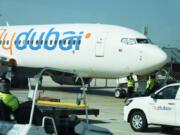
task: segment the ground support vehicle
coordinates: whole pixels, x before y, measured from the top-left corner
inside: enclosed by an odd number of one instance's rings
[[[140,97],[128,99],[125,101],[124,112],[124,120],[130,123],[131,126],[134,131],[145,131],[145,130],[148,126],[149,125],[162,125],[163,129],[171,130],[175,127],[180,127],[180,83],[173,83],[175,84],[170,84],[165,86],[158,90],[154,93],[149,96],[145,97]]]
[[[84,107],[74,107],[68,106],[70,107],[64,106],[50,105],[52,106],[47,105],[37,104],[38,109],[40,109],[43,115],[47,116],[56,117],[66,118],[70,116],[71,114],[78,115],[86,115],[86,111],[85,113]],[[93,115],[98,116],[99,114],[99,109],[88,108],[88,115]]]

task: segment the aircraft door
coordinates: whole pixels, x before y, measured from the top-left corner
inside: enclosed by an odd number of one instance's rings
[[[95,56],[98,57],[104,57],[105,48],[105,44],[107,36],[107,33],[101,33],[98,37],[96,41],[95,48]]]

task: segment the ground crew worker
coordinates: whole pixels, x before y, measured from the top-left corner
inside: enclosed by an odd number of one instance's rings
[[[155,75],[151,75],[150,77],[149,75],[149,78],[147,82],[146,89],[146,95],[148,95],[148,96],[153,93],[159,88],[158,81],[155,77]]]
[[[127,77],[128,81],[127,85],[128,89],[127,94],[127,98],[132,98],[133,93],[135,85],[135,82],[133,78],[133,73],[129,73],[131,74]]]
[[[3,82],[6,81],[2,79],[0,83],[0,99],[5,105],[6,106],[10,108],[9,111],[11,111],[6,113],[8,114],[12,114],[17,110],[19,106],[19,102],[17,98],[9,92],[10,84],[8,83]]]

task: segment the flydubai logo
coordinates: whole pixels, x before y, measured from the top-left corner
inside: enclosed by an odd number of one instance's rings
[[[155,110],[156,110],[169,111],[173,109],[171,107],[163,106],[152,106],[152,109]]]
[[[79,47],[82,38],[84,37],[87,39],[91,37],[91,33],[85,33],[82,31],[78,32],[72,31],[68,31],[61,33],[55,30],[55,28],[51,28],[48,32],[42,32],[40,33],[36,32],[34,28],[32,28],[28,31],[19,33],[18,35],[17,32],[11,33],[11,35],[7,35],[9,34],[7,29],[0,29],[0,41],[2,44],[2,49],[11,51],[10,52],[10,56],[13,53],[12,46],[15,45],[16,49],[20,50],[24,50],[28,48],[28,44],[30,49],[35,51],[41,49],[50,50],[48,51],[54,50],[58,45],[60,50],[67,51],[73,49],[73,43],[75,46],[75,50],[79,50],[80,49],[80,45]],[[10,41],[8,39],[7,41],[7,36],[11,36]],[[66,40],[68,43],[65,44]],[[4,45],[7,43],[7,46]],[[51,44],[50,42],[51,40]]]

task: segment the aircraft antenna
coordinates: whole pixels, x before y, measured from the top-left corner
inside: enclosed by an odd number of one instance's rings
[[[148,26],[144,26],[143,30],[143,34],[147,36],[148,34]]]

